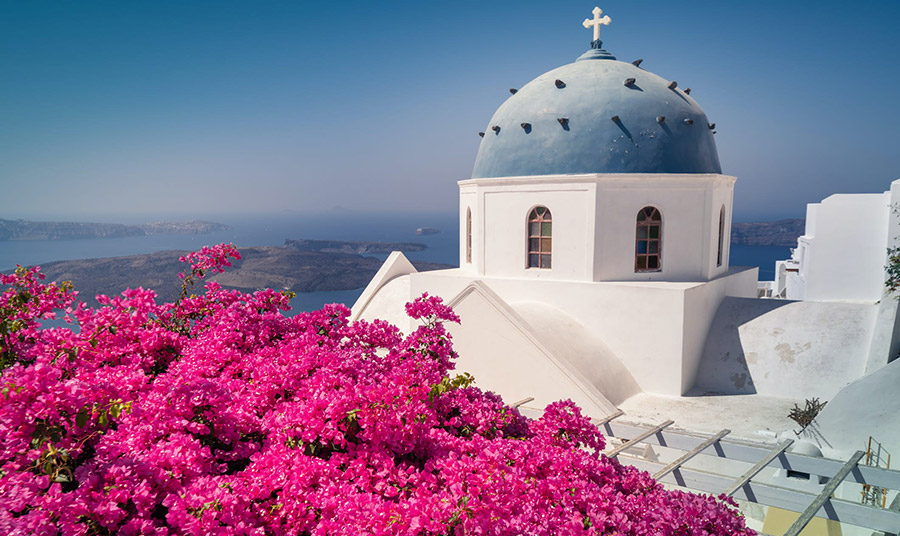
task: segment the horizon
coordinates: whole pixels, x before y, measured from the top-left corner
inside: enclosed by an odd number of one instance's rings
[[[187,214],[183,213],[150,212],[143,214],[108,213],[95,215],[77,214],[72,217],[51,219],[52,215],[47,214],[43,216],[39,213],[37,218],[0,216],[0,220],[39,223],[84,223],[138,225],[156,223],[187,223],[193,221],[203,221],[228,225],[240,225],[250,223],[258,223],[323,218],[332,218],[337,219],[344,215],[354,218],[382,220],[399,219],[407,221],[412,218],[434,219],[459,218],[458,210],[399,210],[374,211],[347,209],[339,207],[317,211],[295,211],[288,209],[275,212],[211,213],[204,212]],[[768,220],[752,220],[740,219],[740,214],[735,215],[734,223],[777,223],[781,221],[805,220],[805,206],[804,213],[794,217],[787,217]]]
[[[591,32],[580,25],[596,4],[572,1],[553,5],[505,0],[487,5],[465,0],[451,7],[405,1],[385,7],[355,2],[335,4],[173,2],[127,5],[103,0],[63,6],[39,2],[0,4],[0,67],[14,83],[0,86],[0,112],[7,123],[0,135],[0,178],[4,182],[0,218],[49,221],[146,222],[164,216],[169,219],[276,217],[283,212],[320,213],[338,205],[350,212],[378,214],[457,213],[457,181],[470,177],[482,130],[510,92],[550,69],[571,62],[590,46]],[[735,222],[804,218],[806,206],[835,193],[884,192],[899,175],[900,157],[890,143],[900,112],[886,100],[900,73],[890,67],[891,51],[900,50],[900,35],[892,28],[900,3],[845,5],[835,2],[723,4],[708,1],[689,5],[617,1],[599,5],[613,22],[600,30],[604,47],[623,61],[644,58],[643,68],[687,86],[718,130],[716,140],[724,174],[737,176],[734,210]]]

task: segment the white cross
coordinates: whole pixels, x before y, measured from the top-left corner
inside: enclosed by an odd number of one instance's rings
[[[593,40],[595,41],[599,39],[599,29],[601,25],[610,25],[611,19],[608,15],[601,18],[602,11],[599,7],[595,7],[592,12],[594,16],[594,19],[585,19],[582,25],[586,28],[590,28],[593,27]]]

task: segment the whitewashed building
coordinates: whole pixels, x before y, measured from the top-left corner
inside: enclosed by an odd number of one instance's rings
[[[595,29],[591,49],[571,63],[547,72],[512,93],[486,124],[471,178],[459,181],[460,268],[419,273],[400,252],[393,252],[353,306],[352,319],[386,319],[408,333],[414,327],[403,306],[425,292],[442,297],[461,316],[461,325],[447,325],[458,353],[457,368],[474,374],[478,386],[499,393],[508,403],[523,400],[522,411],[538,411],[552,401],[570,398],[590,416],[603,420],[621,409],[636,423],[675,419],[683,430],[706,433],[722,429],[744,439],[774,442],[794,425],[786,416],[793,405],[813,396],[829,401],[814,434],[796,442],[802,451],[841,457],[853,452],[870,434],[900,453],[900,397],[883,386],[900,383],[900,363],[891,363],[898,350],[897,300],[883,296],[885,249],[897,236],[900,224],[890,209],[900,192],[900,181],[883,195],[833,196],[810,208],[806,231],[793,261],[781,263],[780,289],[805,301],[757,299],[758,269],[728,265],[735,177],[722,174],[710,121],[685,87],[642,69],[640,61],[622,62],[603,49],[596,31],[609,20],[597,8],[584,25]],[[774,507],[747,515],[775,527],[786,511]],[[790,463],[782,461],[783,470],[764,477],[781,489],[790,475]],[[646,447],[641,463],[656,464],[668,454]],[[869,403],[860,396],[877,396],[884,412],[860,411]],[[828,477],[802,483],[806,494],[823,489]],[[781,504],[789,494],[774,490],[771,504]],[[720,467],[717,461],[706,459],[703,471]],[[864,525],[879,528],[895,518]],[[900,475],[886,479],[900,487]]]
[[[541,75],[510,96],[487,124],[471,178],[460,182],[460,268],[418,274],[400,254],[391,257],[354,306],[355,318],[384,318],[408,327],[402,304],[426,291],[442,296],[463,318],[462,326],[452,328],[461,367],[475,373],[480,383],[511,397],[534,396],[536,406],[569,396],[593,413],[602,414],[640,390],[679,396],[692,388],[712,317],[724,296],[754,297],[758,270],[728,267],[728,254],[734,177],[721,174],[711,123],[688,91],[631,63],[618,61],[595,40],[591,49],[574,62]]]
[[[774,291],[776,295],[795,300],[875,302],[881,299],[884,291],[886,256],[887,249],[900,245],[900,220],[896,211],[900,206],[900,181],[895,181],[889,190],[879,194],[835,194],[818,203],[807,204],[805,232],[799,239],[790,259],[776,262]]]

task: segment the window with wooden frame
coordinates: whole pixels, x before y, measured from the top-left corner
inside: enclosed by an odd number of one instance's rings
[[[718,238],[717,261],[717,267],[721,267],[723,262],[724,244],[725,213],[725,208],[724,205],[721,208],[719,217]]]
[[[551,213],[546,207],[538,206],[531,211],[528,217],[528,251],[527,268],[534,268],[551,269],[552,232],[552,226]]]
[[[472,263],[472,220],[471,209],[467,207],[466,220],[466,262],[470,264]]]
[[[661,215],[658,209],[651,206],[643,207],[637,214],[636,228],[635,272],[655,272],[661,270],[661,234],[662,222]]]

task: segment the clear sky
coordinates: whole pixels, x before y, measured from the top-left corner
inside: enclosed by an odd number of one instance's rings
[[[572,61],[588,48],[592,33],[581,26],[596,1],[481,0],[382,2],[227,0],[78,1],[0,0],[0,218],[111,220],[164,214],[188,217],[211,214],[322,210],[340,206],[354,210],[453,212],[458,203],[456,181],[470,176],[480,137],[495,109],[516,89],[547,70]],[[900,174],[900,38],[898,1],[609,1],[599,5],[613,22],[600,30],[605,48],[625,62],[644,57],[643,67],[688,88],[718,128],[717,141],[724,174],[736,175],[735,218],[743,221],[803,216],[806,204],[836,192],[883,192]]]

